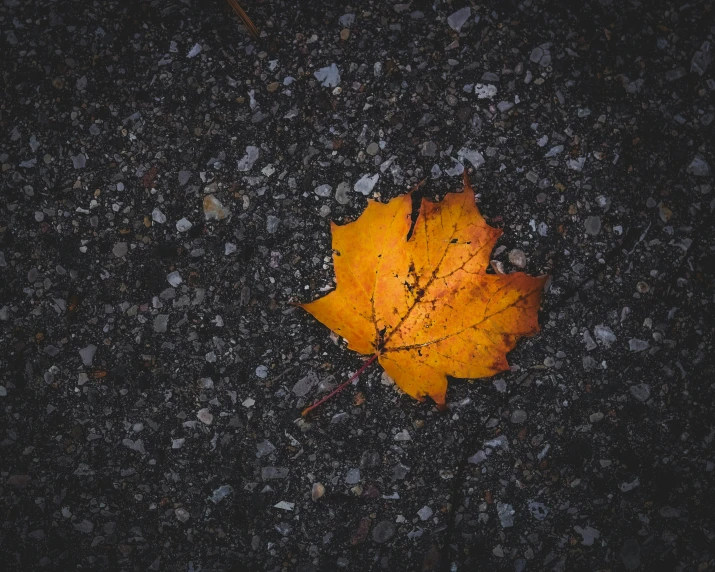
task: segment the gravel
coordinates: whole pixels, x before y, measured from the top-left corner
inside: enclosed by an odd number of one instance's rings
[[[714,242],[712,18],[706,3],[587,2],[577,9],[566,3],[375,3],[346,10],[331,4],[242,3],[263,35],[254,41],[224,3],[101,3],[85,5],[6,1],[1,7],[4,138],[0,145],[0,375],[3,519],[0,525],[0,558],[6,569],[254,570],[705,570],[714,567],[712,546],[713,405]],[[335,288],[330,228],[356,219],[370,200],[384,202],[423,183],[413,196],[436,200],[459,188],[466,170],[488,224],[504,231],[487,257],[489,270],[549,275],[536,334],[515,344],[503,372],[486,379],[449,379],[447,412],[405,396],[375,363],[352,385],[304,418],[301,411],[349,378],[365,361],[300,307]],[[455,320],[470,319],[456,307]]]

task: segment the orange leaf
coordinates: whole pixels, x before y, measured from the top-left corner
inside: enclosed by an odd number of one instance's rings
[[[487,224],[476,207],[474,192],[465,175],[464,192],[447,194],[439,204],[423,198],[411,237],[407,238],[411,227],[412,193],[397,197],[385,204],[370,200],[366,210],[356,221],[342,226],[332,223],[333,258],[338,288],[324,297],[301,306],[320,321],[348,341],[348,348],[363,354],[376,354],[381,365],[403,391],[420,401],[427,395],[439,405],[444,405],[448,376],[473,379],[491,376],[509,368],[505,354],[514,348],[519,337],[539,332],[537,313],[546,276],[534,277],[521,273],[495,275],[486,273],[492,250],[502,231]]]

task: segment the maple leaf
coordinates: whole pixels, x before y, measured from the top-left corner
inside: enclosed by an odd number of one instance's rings
[[[521,272],[509,274],[486,274],[491,252],[502,231],[488,225],[476,207],[474,192],[465,174],[463,192],[447,194],[441,203],[423,199],[412,232],[412,192],[395,198],[384,204],[372,200],[358,220],[341,226],[331,222],[333,255],[337,287],[327,295],[302,307],[325,325],[348,341],[348,348],[363,354],[375,354],[380,364],[404,392],[420,401],[427,395],[444,407],[448,376],[471,379],[487,377],[508,369],[506,354],[515,347],[518,338],[539,332],[538,313],[543,286],[548,276],[533,277]]]

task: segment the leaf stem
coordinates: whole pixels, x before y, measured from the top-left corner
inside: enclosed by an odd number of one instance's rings
[[[331,392],[307,408],[302,411],[301,416],[305,417],[314,409],[341,391],[356,379],[378,358],[378,354],[374,354],[369,360],[364,363],[360,369],[351,376],[348,380],[344,382]]]

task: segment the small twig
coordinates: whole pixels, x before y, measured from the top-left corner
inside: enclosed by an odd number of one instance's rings
[[[295,369],[295,367],[294,366],[290,366],[285,370],[269,381],[271,385],[282,378],[289,373]]]
[[[242,21],[247,29],[249,33],[255,40],[259,39],[260,35],[258,30],[247,14],[236,0],[227,0],[228,3],[233,10],[239,17]]]
[[[307,408],[302,411],[301,416],[305,417],[314,409],[341,391],[351,383],[373,363],[378,358],[378,354],[374,354],[369,360],[365,362],[361,368],[346,381],[344,382],[331,392]]]

